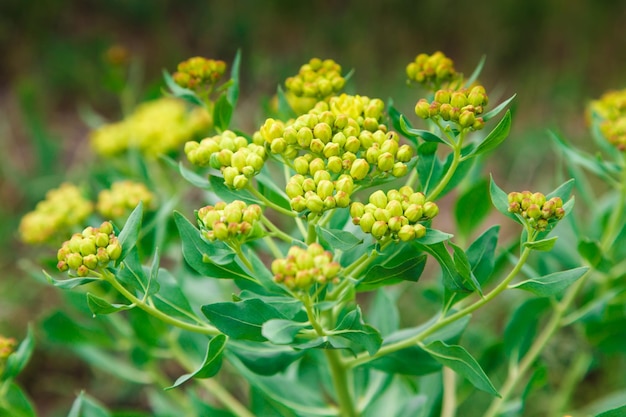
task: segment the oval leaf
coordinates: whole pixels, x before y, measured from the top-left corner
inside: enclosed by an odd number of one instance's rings
[[[262,335],[271,342],[278,345],[283,345],[291,343],[300,330],[308,326],[308,323],[302,323],[289,320],[279,319],[273,319],[262,324]]]
[[[538,241],[532,242],[526,242],[525,241],[524,246],[529,248],[533,250],[544,251],[549,251],[552,249],[558,238],[558,236],[555,236],[555,237],[544,239]]]
[[[90,293],[87,293],[87,303],[89,308],[93,314],[94,318],[97,315],[104,315],[114,313],[120,311],[127,310],[135,307],[131,305],[117,304],[111,304],[106,300]]]
[[[180,376],[172,386],[165,388],[167,390],[174,389],[190,379],[194,378],[203,379],[213,377],[221,368],[223,354],[226,344],[227,339],[225,335],[219,334],[211,339],[208,344],[206,354],[203,363],[196,371]]]
[[[488,152],[494,149],[508,137],[510,131],[511,123],[511,113],[509,109],[507,111],[502,119],[498,124],[477,147],[472,154],[472,156],[477,156],[484,153]]]
[[[264,341],[268,339],[261,332],[263,324],[273,319],[288,319],[276,309],[259,299],[248,299],[237,302],[220,302],[202,306],[201,310],[214,326],[233,339],[243,339],[257,341]]]
[[[563,271],[524,281],[512,286],[511,288],[517,288],[531,292],[538,296],[547,297],[560,294],[561,293],[574,282],[583,276],[589,269],[588,267],[579,267],[567,271]]]

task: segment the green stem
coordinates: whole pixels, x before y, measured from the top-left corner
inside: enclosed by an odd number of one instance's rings
[[[507,289],[509,284],[521,270],[532,250],[525,247],[517,263],[508,275],[490,292],[483,297],[472,304],[448,316],[441,318],[431,326],[415,336],[387,345],[381,347],[376,354],[369,356],[366,352],[358,355],[356,357],[346,361],[346,365],[350,367],[355,367],[399,350],[413,346],[437,331],[471,313],[478,309],[490,301],[502,292]]]
[[[314,218],[310,219],[309,220],[307,229],[306,240],[307,245],[311,245],[312,243],[316,242],[317,238],[317,234],[315,228],[319,219],[321,218],[317,214]]]
[[[100,276],[111,285],[123,296],[136,306],[156,318],[166,323],[182,329],[196,333],[214,336],[221,333],[216,328],[208,324],[197,325],[182,321],[172,317],[164,313],[142,300],[138,298],[130,292],[118,282],[113,274],[106,270],[103,270]]]
[[[508,377],[500,391],[500,398],[495,398],[492,402],[484,417],[494,417],[498,415],[500,408],[507,400],[521,379],[524,378],[528,370],[532,365],[543,350],[553,335],[561,326],[563,317],[566,311],[573,302],[576,296],[585,283],[587,278],[590,275],[588,271],[573,285],[569,289],[561,301],[554,307],[554,311],[548,322],[533,343],[516,368],[516,372],[509,373]]]
[[[426,199],[429,201],[434,201],[444,190],[447,185],[452,178],[457,169],[460,162],[461,156],[461,150],[463,142],[464,136],[462,131],[459,137],[459,142],[453,146],[454,151],[453,154],[453,158],[450,166],[442,180],[438,183],[436,188],[430,192]]]
[[[271,208],[280,213],[294,218],[297,217],[297,214],[290,210],[288,210],[274,203],[268,199],[251,185],[248,182],[246,189],[252,193],[256,197],[265,205]]]
[[[623,163],[621,167],[622,171],[621,181],[617,186],[619,190],[618,204],[612,210],[611,216],[604,232],[603,238],[601,242],[601,247],[603,252],[607,252],[613,243],[619,232],[619,227],[626,201],[626,163]],[[622,154],[625,161],[626,159],[626,154]]]
[[[274,258],[283,258],[283,254],[280,249],[276,244],[271,237],[272,236],[265,236],[263,239],[266,243],[272,254]]]
[[[339,350],[333,349],[325,349],[324,352],[330,367],[332,380],[340,411],[340,417],[358,417],[358,413],[355,408],[353,400],[349,388],[349,384],[347,370],[342,361]]]
[[[254,271],[254,269],[251,263],[245,255],[241,249],[241,245],[240,244],[236,244],[233,248],[233,249],[238,257],[250,271]]]
[[[456,412],[456,405],[457,401],[456,396],[456,375],[453,370],[447,367],[443,367],[443,401],[442,406],[441,417],[454,417]]]

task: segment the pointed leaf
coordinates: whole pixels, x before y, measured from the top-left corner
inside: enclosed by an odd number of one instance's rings
[[[262,327],[265,322],[274,319],[287,319],[285,316],[273,307],[258,299],[250,299],[237,302],[222,302],[202,306],[202,311],[215,327],[233,339],[243,339],[257,341],[264,341],[268,339],[262,334]]]
[[[497,244],[500,225],[494,225],[477,238],[470,246],[466,252],[469,261],[474,275],[481,285],[485,284],[491,275],[493,271],[495,263],[495,251]]]
[[[100,280],[100,278],[90,277],[83,277],[73,278],[58,280],[49,275],[44,269],[43,273],[47,281],[56,287],[63,289],[71,289],[79,286],[88,284],[92,282]]]
[[[495,208],[502,214],[518,223],[522,224],[522,222],[517,216],[512,213],[508,211],[509,205],[508,200],[508,196],[503,190],[498,187],[493,178],[491,175],[490,192],[491,200]]]
[[[443,166],[436,153],[437,149],[437,144],[432,142],[426,142],[419,145],[417,149],[418,157],[417,166],[418,178],[422,186],[422,190],[426,194],[438,184],[443,174]]]
[[[509,109],[507,111],[502,119],[498,124],[485,138],[472,153],[472,156],[477,156],[481,154],[486,153],[494,149],[500,145],[508,136],[510,131],[511,123],[511,113]]]
[[[453,260],[444,243],[440,242],[435,244],[428,245],[424,245],[419,242],[413,244],[422,250],[427,252],[433,256],[441,266],[444,287],[453,292],[461,291],[462,292],[468,291],[468,288],[463,284],[463,280],[457,271]]]
[[[457,345],[449,345],[440,341],[435,341],[423,347],[434,359],[453,370],[467,379],[478,389],[499,397],[499,394],[476,360],[462,347]]]
[[[204,379],[209,378],[217,374],[221,367],[223,354],[226,344],[227,339],[225,335],[219,334],[211,339],[208,344],[206,354],[202,364],[198,369],[191,373],[186,374],[179,377],[172,386],[165,388],[167,390],[175,388],[181,385],[185,382],[193,378]]]
[[[204,106],[203,101],[196,95],[194,91],[180,86],[175,82],[169,73],[164,68],[163,72],[163,76],[167,86],[171,92],[173,96],[183,99],[193,104],[200,106]]]
[[[97,315],[104,315],[126,310],[133,308],[134,306],[130,305],[118,304],[111,304],[106,300],[91,293],[87,293],[87,303],[89,308],[93,314],[94,318]]]
[[[459,196],[455,205],[454,210],[455,219],[458,226],[459,232],[462,235],[468,237],[480,224],[488,214],[491,208],[489,196],[489,185],[487,179],[481,179],[473,185]]]
[[[278,345],[284,345],[292,343],[295,337],[299,332],[302,329],[306,327],[311,327],[306,323],[296,322],[291,320],[277,319],[272,319],[262,324],[262,335],[271,342]]]
[[[125,224],[118,236],[118,240],[122,247],[122,254],[116,261],[116,265],[119,265],[130,251],[135,247],[139,235],[143,214],[143,203],[141,200],[133,211],[132,211]]]
[[[516,97],[516,94],[515,94],[506,100],[490,111],[482,115],[483,120],[486,122],[497,115],[498,114]]]
[[[549,308],[551,304],[549,298],[531,298],[516,308],[506,326],[503,339],[505,352],[508,357],[515,355],[513,359],[517,361],[525,355],[532,342],[535,338],[539,321],[543,313]]]
[[[239,78],[241,58],[241,51],[239,48],[236,53],[232,63],[231,68],[230,78],[232,82],[227,91],[227,97],[229,102],[234,109],[238,101],[240,90],[240,83]]]
[[[424,141],[428,142],[443,143],[447,143],[435,134],[429,131],[420,129],[416,129],[412,128],[407,120],[404,115],[400,115],[399,120],[400,131],[406,136],[410,138],[414,138],[421,137]]]
[[[285,93],[280,84],[277,87],[278,108],[278,112],[282,120],[286,120],[288,119],[295,118],[298,116],[294,110],[291,107],[285,95]]]
[[[388,262],[384,264],[376,264],[366,271],[365,275],[357,286],[357,291],[368,291],[386,285],[392,285],[404,280],[407,281],[417,282],[423,271],[426,261],[426,255],[422,254],[417,254],[408,258],[395,257],[391,258],[387,258]]]
[[[510,288],[516,288],[528,291],[542,297],[547,297],[560,294],[574,282],[583,276],[589,269],[588,267],[579,267],[570,270],[558,272],[532,279],[529,279],[514,285]]]
[[[233,111],[233,107],[229,101],[226,94],[222,94],[218,99],[215,104],[213,115],[215,125],[218,130],[224,132],[222,131],[228,130],[230,122],[232,117]]]
[[[178,165],[178,170],[182,177],[186,180],[191,184],[198,188],[205,190],[211,190],[212,188],[210,183],[207,177],[198,174],[192,171],[185,167],[181,160]]]
[[[302,350],[298,351],[286,346],[279,346],[267,344],[260,344],[256,342],[250,342],[242,340],[236,341],[230,339],[228,352],[234,355],[249,369],[256,374],[261,375],[273,375],[284,370],[292,363],[304,355],[306,352]]]
[[[378,331],[371,326],[366,324],[363,322],[360,307],[356,305],[356,308],[351,311],[342,318],[333,332],[333,334],[349,340],[358,346],[367,350],[370,355],[374,355],[378,350],[382,343],[382,339]]]
[[[533,250],[542,251],[550,251],[554,246],[559,236],[554,236],[556,237],[548,238],[532,242],[525,242],[523,246]]]
[[[35,344],[32,326],[29,324],[26,336],[22,341],[17,348],[6,360],[4,371],[0,370],[0,381],[4,381],[16,377],[26,366],[33,352]]]
[[[482,289],[480,284],[474,275],[466,253],[458,246],[449,241],[449,245],[453,248],[453,259],[456,269],[459,274],[464,280],[467,285],[472,289],[478,292],[482,296],[483,294]]]
[[[350,232],[336,229],[327,229],[317,225],[316,227],[316,231],[319,237],[326,243],[328,248],[332,248],[332,250],[340,250],[344,252],[350,250],[363,242],[363,239],[360,239]]]

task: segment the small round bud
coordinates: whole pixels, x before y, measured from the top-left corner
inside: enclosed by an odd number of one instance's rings
[[[388,152],[384,152],[379,155],[377,161],[377,165],[379,170],[384,172],[385,171],[389,171],[393,169],[395,163],[394,158],[392,154]]]
[[[438,215],[439,209],[435,202],[425,202],[423,206],[423,215],[428,218],[431,219]]]
[[[378,220],[374,223],[372,227],[371,233],[376,239],[380,239],[385,236],[388,230],[388,226],[387,222]]]
[[[367,176],[369,172],[370,166],[366,160],[358,158],[354,161],[350,169],[350,174],[354,179],[358,180],[362,180]]]
[[[371,194],[369,198],[369,202],[379,208],[386,208],[387,204],[387,197],[384,191],[380,190],[378,190]]]
[[[430,110],[429,112],[430,105],[427,101],[426,99],[420,99],[417,103],[415,107],[415,114],[419,117],[423,119],[426,119],[430,117]]]
[[[402,162],[396,162],[393,167],[392,171],[391,172],[393,176],[398,178],[403,176],[407,174],[408,170],[408,167]]]

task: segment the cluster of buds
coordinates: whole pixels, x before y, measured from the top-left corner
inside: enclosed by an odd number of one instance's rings
[[[208,59],[201,57],[193,57],[178,64],[177,71],[173,75],[174,81],[180,86],[194,90],[198,90],[204,87],[211,87],[217,83],[220,78],[224,75],[226,69],[226,65],[225,61]]]
[[[64,272],[68,270],[80,277],[88,276],[90,272],[107,266],[109,262],[117,260],[121,255],[122,251],[122,247],[115,234],[113,226],[110,222],[103,222],[99,228],[89,227],[85,228],[81,233],[75,233],[70,240],[64,242],[62,246],[57,253],[57,267],[59,271]]]
[[[318,158],[309,163],[305,160],[302,165],[307,164],[308,168],[315,169],[310,177],[301,174],[297,174],[290,178],[286,186],[286,192],[289,198],[292,209],[297,212],[302,212],[308,209],[313,213],[318,214],[334,208],[346,208],[350,203],[350,196],[354,188],[354,183],[351,175],[343,174],[333,181],[330,172],[323,169],[324,161]],[[320,169],[312,168],[315,166],[322,168]]]
[[[381,190],[376,191],[370,195],[368,204],[357,202],[351,203],[350,214],[355,225],[359,225],[363,232],[370,233],[378,240],[383,240],[390,237],[395,240],[408,241],[421,238],[426,234],[426,227],[420,223],[430,220],[438,214],[439,210],[437,205],[433,202],[427,201],[423,193],[414,191],[410,186],[404,186],[398,190],[394,189],[390,190],[386,193]]]
[[[529,191],[513,192],[508,194],[508,200],[509,206],[508,211],[522,216],[529,225],[536,230],[541,231],[545,230],[551,220],[560,220],[565,214],[563,207],[563,203],[561,197],[553,197],[548,200],[542,193],[532,193]]]
[[[588,108],[589,116],[593,113],[597,117],[601,119],[599,127],[601,132],[610,143],[621,151],[626,151],[626,90],[610,91],[606,93],[598,100],[593,101]]]
[[[462,74],[455,72],[453,61],[441,52],[438,51],[431,55],[428,55],[423,53],[416,56],[415,60],[407,65],[406,71],[409,81],[414,81],[431,89],[435,90],[447,83],[453,84],[462,80]]]
[[[285,84],[288,91],[297,97],[303,97],[314,98],[318,100],[322,100],[335,94],[341,90],[345,84],[345,80],[341,75],[341,66],[331,59],[322,60],[318,58],[313,58],[306,64],[302,65],[297,75],[287,78]]]
[[[73,227],[82,223],[93,211],[93,203],[84,198],[79,188],[69,183],[64,183],[59,188],[48,191],[45,200],[40,201],[34,210],[26,214],[21,220],[19,227],[20,236],[22,241],[29,244],[40,244],[46,242],[54,242],[55,237],[60,233],[70,232]]]
[[[184,142],[203,136],[213,125],[212,116],[203,108],[196,106],[190,111],[182,100],[171,98],[164,98],[142,104],[130,115],[125,119],[116,123],[106,124],[93,131],[90,136],[91,144],[97,153],[104,156],[115,156],[135,148],[145,156],[152,157],[179,151]]]
[[[193,141],[185,143],[185,152],[189,161],[196,166],[209,167],[221,170],[226,185],[235,189],[243,189],[248,185],[249,179],[260,172],[264,165],[267,156],[265,147],[254,142],[250,143],[244,136],[237,136],[234,132],[226,130],[220,135],[203,139],[199,142]]]
[[[333,194],[332,181],[337,191],[337,181],[344,180],[347,175],[354,182],[381,175],[404,176],[408,170],[406,163],[413,157],[415,151],[407,144],[400,145],[398,134],[387,130],[387,126],[381,122],[383,118],[384,104],[381,99],[372,99],[362,96],[350,96],[344,94],[332,98],[327,102],[318,102],[314,108],[307,113],[288,123],[268,118],[255,137],[264,142],[271,153],[278,154],[295,170],[296,174],[310,180],[310,184],[305,186],[301,177],[296,177],[290,182],[292,190],[288,194],[292,199],[292,206],[301,208],[309,206],[321,207],[317,198],[312,196],[311,203],[303,204],[306,192],[312,192],[321,197],[322,201]],[[321,194],[317,192],[319,180],[326,180],[331,183],[324,182]],[[352,182],[349,191],[341,190],[349,196],[352,191]],[[327,207],[334,207],[332,200],[328,200]],[[319,170],[326,173],[318,174]]]
[[[448,89],[444,89],[436,91],[433,101],[429,103],[426,99],[420,99],[415,106],[415,111],[416,115],[424,119],[433,118],[440,118],[445,121],[450,121],[458,124],[461,129],[481,130],[484,126],[484,120],[480,116],[483,112],[485,107],[488,103],[488,97],[483,86],[478,85],[468,89],[462,89],[456,90]]]
[[[121,220],[128,216],[132,210],[142,201],[145,207],[149,207],[153,205],[155,200],[154,194],[147,188],[145,184],[128,180],[114,182],[110,189],[104,190],[99,193],[96,207],[98,211],[103,217],[116,220]]]
[[[326,251],[320,244],[314,243],[305,248],[297,246],[292,246],[289,250],[286,258],[275,259],[272,263],[271,268],[275,282],[284,284],[288,288],[292,290],[307,291],[315,284],[319,284],[338,283],[339,279],[338,274],[341,268],[340,264],[333,260],[333,253]]]
[[[0,335],[0,365],[3,360],[7,359],[9,355],[13,353],[17,345],[16,339],[12,338],[8,338]]]
[[[206,206],[198,210],[197,216],[203,236],[209,240],[234,241],[243,242],[249,238],[254,234],[255,228],[262,215],[262,210],[260,206],[253,204],[248,206],[244,201],[236,200],[231,203],[219,202],[212,206]]]

